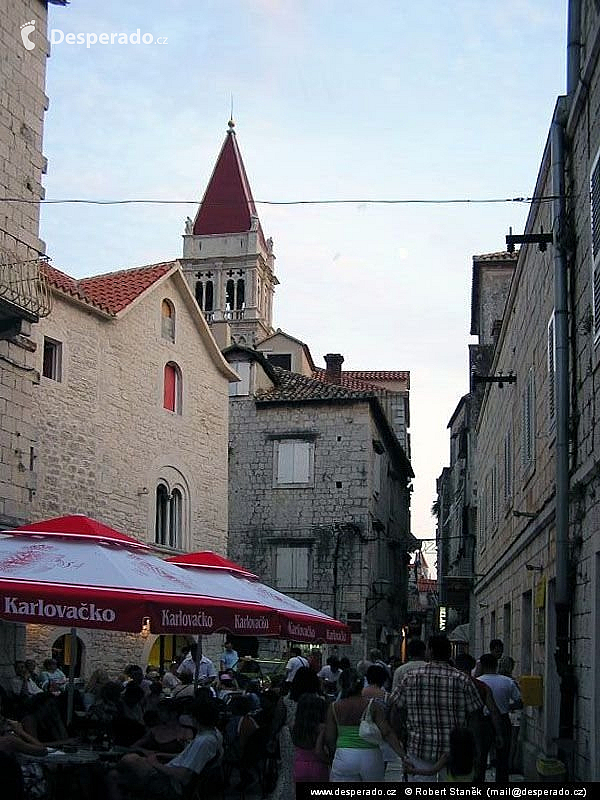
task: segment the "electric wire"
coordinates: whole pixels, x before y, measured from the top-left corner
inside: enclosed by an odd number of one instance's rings
[[[471,204],[475,205],[488,204],[519,203],[526,204],[552,202],[558,198],[554,195],[543,195],[539,196],[525,196],[498,198],[399,198],[394,199],[374,198],[297,200],[254,200],[255,205],[282,206],[356,205],[446,205]],[[37,199],[13,197],[2,197],[0,202],[10,202],[28,204],[59,205],[73,204],[94,205],[129,205],[133,204],[188,205],[199,205],[198,199],[188,200],[178,199],[136,198],[110,199],[105,200],[86,198],[51,198]],[[205,203],[199,203],[203,208],[229,206],[227,203]]]

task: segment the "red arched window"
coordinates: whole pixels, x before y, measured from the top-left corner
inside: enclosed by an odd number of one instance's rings
[[[164,387],[163,404],[164,408],[174,413],[181,414],[181,408],[182,386],[181,373],[179,367],[173,362],[169,362],[165,365],[164,372]]]

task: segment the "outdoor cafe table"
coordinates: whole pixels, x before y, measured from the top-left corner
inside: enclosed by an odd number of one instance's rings
[[[105,763],[109,762],[113,763],[123,755],[122,751],[107,751],[81,748],[71,752],[49,748],[46,756],[31,756],[23,755],[19,756],[20,762],[25,764],[35,762],[41,765],[48,787],[48,795],[51,800],[70,800],[74,798],[90,800],[104,797],[104,785],[103,776]],[[94,791],[89,791],[92,786]]]

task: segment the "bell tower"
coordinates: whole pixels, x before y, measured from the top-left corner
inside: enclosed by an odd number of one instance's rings
[[[272,306],[275,286],[279,283],[274,273],[273,241],[264,237],[237,142],[233,119],[229,120],[226,137],[194,220],[187,218],[183,240],[183,256],[180,261],[183,272],[209,324],[225,320],[230,324],[232,343],[253,346],[272,333]]]

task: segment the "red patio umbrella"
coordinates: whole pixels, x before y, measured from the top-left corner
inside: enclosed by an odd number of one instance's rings
[[[260,582],[258,577],[241,566],[211,551],[201,551],[174,556],[167,559],[171,563],[177,564],[198,576],[201,582],[213,570],[231,574],[239,584],[251,593],[256,602],[270,608],[277,613],[280,623],[280,638],[305,642],[337,644],[350,644],[351,636],[349,626],[311,607]]]
[[[147,545],[84,515],[73,515],[35,523],[0,533],[0,617],[10,621],[42,623],[68,627],[96,628],[140,632],[145,618],[149,619],[152,633],[174,633],[203,634],[224,630],[241,635],[278,635],[280,631],[279,619],[271,607],[263,603],[232,574],[224,570],[206,570],[201,582],[176,566],[153,554]]]

